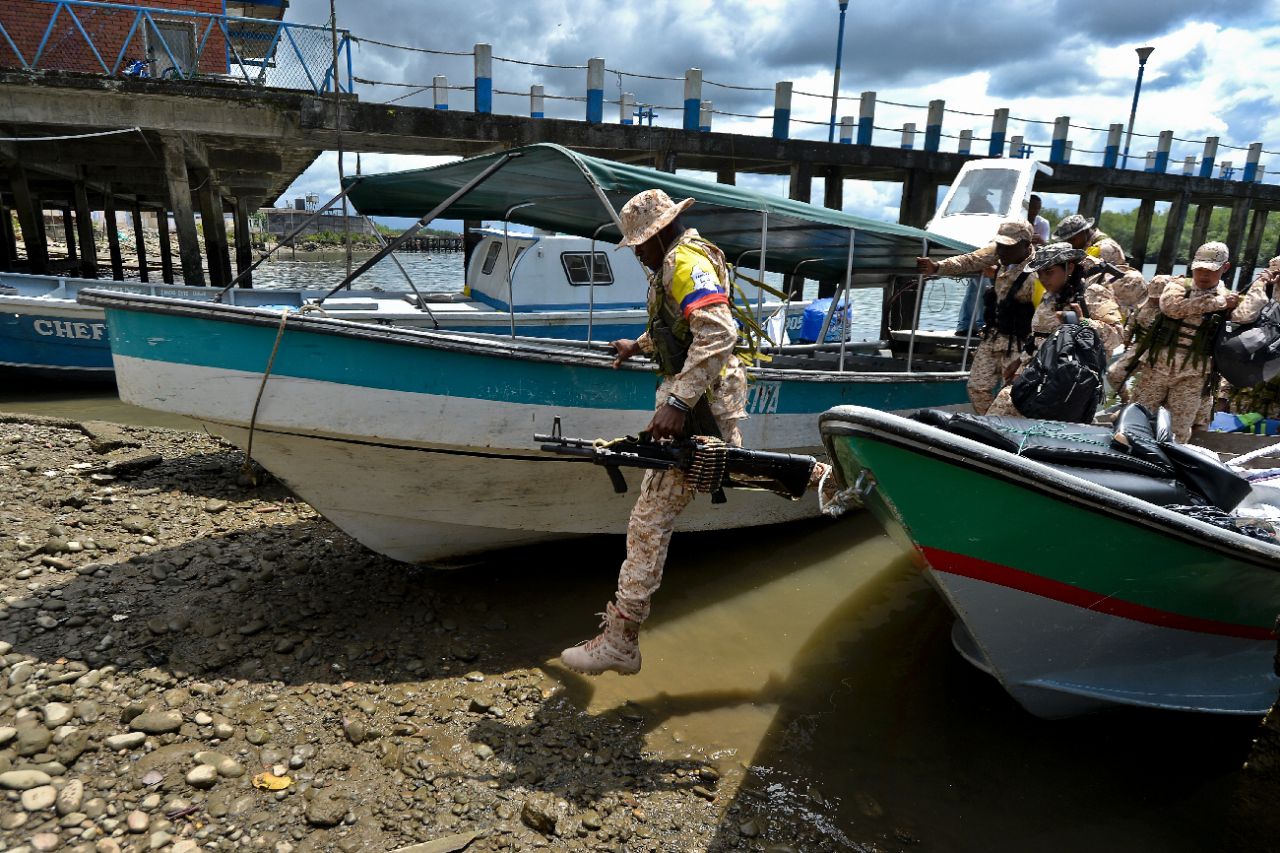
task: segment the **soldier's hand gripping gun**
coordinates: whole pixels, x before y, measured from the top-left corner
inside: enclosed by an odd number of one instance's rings
[[[630,436],[609,442],[562,437],[557,417],[551,435],[535,434],[534,438],[545,452],[583,458],[605,467],[616,493],[626,493],[627,485],[620,469],[680,470],[696,491],[713,494],[713,503],[725,502],[723,488],[751,488],[767,490],[791,499],[799,499],[805,494],[816,460],[813,456],[749,450],[728,445],[718,438],[697,436],[672,442],[655,442],[643,433],[639,438]]]

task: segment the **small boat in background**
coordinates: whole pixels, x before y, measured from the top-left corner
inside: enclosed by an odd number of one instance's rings
[[[820,420],[824,442],[843,482],[913,557],[956,615],[952,641],[964,658],[996,678],[1010,695],[1032,714],[1053,719],[1123,705],[1229,714],[1265,714],[1278,697],[1280,681],[1273,668],[1277,650],[1276,619],[1280,611],[1280,548],[1271,519],[1280,519],[1280,476],[1232,469],[1193,449],[1163,441],[1140,408],[1121,415],[1129,448],[1115,442],[1112,428],[926,412],[912,419],[856,406],[827,411]]]

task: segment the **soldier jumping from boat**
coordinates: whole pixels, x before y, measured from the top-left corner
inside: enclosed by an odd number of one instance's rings
[[[624,236],[619,248],[632,246],[639,260],[652,272],[648,297],[649,326],[638,340],[614,340],[615,367],[642,353],[655,360],[662,378],[656,394],[657,408],[646,430],[654,440],[677,439],[689,434],[712,435],[735,447],[742,445],[738,422],[746,418],[747,378],[736,348],[740,331],[731,306],[729,269],[722,250],[682,224],[678,216],[695,202],[689,198],[677,204],[663,190],[653,189],[637,194],[619,211]],[[672,533],[678,517],[696,493],[681,470],[647,470],[627,527],[627,554],[620,571],[615,599],[607,604],[599,636],[561,652],[560,660],[569,668],[592,676],[609,670],[631,675],[642,667],[637,631],[650,613],[650,599],[659,587]],[[819,462],[814,467],[809,487],[815,487],[830,468]]]
[[[978,273],[991,266],[996,266],[993,309],[985,313],[986,326],[983,331],[983,339],[975,351],[967,387],[971,403],[978,414],[985,414],[993,402],[996,387],[1010,370],[1016,369],[1022,347],[1028,337],[1033,310],[1034,277],[1025,268],[1032,255],[1033,228],[1029,222],[1022,220],[1007,220],[1001,224],[992,243],[973,252],[939,261],[924,257],[917,258],[917,269],[927,275],[956,276]]]

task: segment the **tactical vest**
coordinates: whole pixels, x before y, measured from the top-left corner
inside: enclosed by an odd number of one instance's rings
[[[670,377],[678,375],[683,368],[693,337],[687,318],[677,311],[673,311],[662,277],[662,270],[657,270],[651,279],[651,284],[657,292],[657,297],[648,304],[648,324],[647,329],[653,349],[652,356],[663,376]],[[710,253],[704,248],[702,240],[691,240],[687,243],[696,249],[715,265]],[[721,282],[727,292],[727,283]]]
[[[1135,353],[1130,366],[1130,374],[1143,362],[1154,366],[1162,362],[1167,366],[1174,366],[1178,354],[1182,353],[1181,366],[1199,367],[1206,372],[1212,366],[1214,349],[1225,325],[1228,310],[1204,315],[1198,327],[1168,316],[1161,312],[1150,326],[1137,332]],[[1191,292],[1192,286],[1188,284],[1184,286],[1186,295]]]
[[[984,305],[984,309],[990,309],[986,316],[993,318],[984,331],[989,332],[993,330],[997,334],[1012,338],[1019,346],[1030,335],[1035,308],[1034,303],[1017,301],[1016,296],[1032,274],[1028,271],[1023,271],[1013,282],[1003,299],[996,300],[994,285],[989,286],[990,299]]]

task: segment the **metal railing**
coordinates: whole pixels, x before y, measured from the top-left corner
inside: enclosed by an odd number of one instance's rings
[[[29,71],[65,70],[108,75],[176,79],[216,79],[263,87],[312,91],[315,95],[335,90],[352,93],[351,36],[346,30],[338,30],[336,52],[333,29],[321,26],[157,7],[81,0],[10,0],[0,5],[0,66],[17,67]]]

